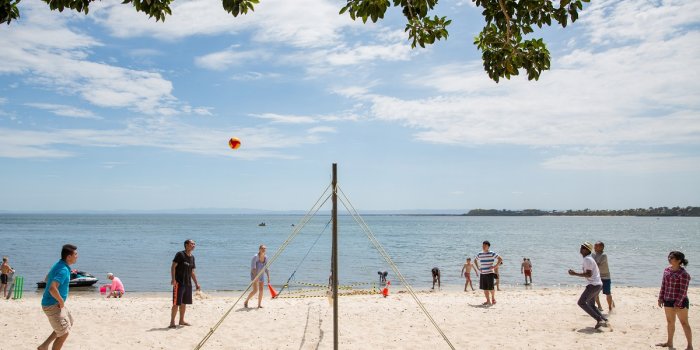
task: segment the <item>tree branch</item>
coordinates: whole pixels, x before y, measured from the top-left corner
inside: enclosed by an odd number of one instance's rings
[[[501,10],[505,17],[506,21],[506,29],[507,31],[506,44],[510,45],[509,44],[511,35],[510,24],[510,19],[509,15],[505,6],[504,0],[499,0],[499,3]]]

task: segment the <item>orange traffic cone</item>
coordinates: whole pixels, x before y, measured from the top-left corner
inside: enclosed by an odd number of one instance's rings
[[[382,291],[382,295],[386,298],[389,294],[389,290],[388,288],[390,284],[390,281],[387,281],[386,285],[383,289]]]
[[[272,298],[274,298],[273,299],[277,297],[278,293],[272,286],[271,284],[268,284],[268,288]]]

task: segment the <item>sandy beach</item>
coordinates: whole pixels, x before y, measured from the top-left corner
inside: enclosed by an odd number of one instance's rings
[[[497,294],[497,305],[482,308],[483,296],[482,292],[439,291],[435,292],[419,291],[418,296],[456,349],[479,348],[512,349],[651,349],[666,337],[664,312],[656,306],[657,288],[617,288],[613,290],[617,308],[610,316],[611,328],[593,329],[594,321],[575,304],[582,289],[535,288],[527,290],[513,286]],[[209,294],[197,300],[188,308],[187,319],[193,326],[168,329],[170,306],[170,293],[127,294],[123,299],[105,299],[96,293],[73,293],[67,303],[76,321],[65,349],[80,349],[119,348],[126,349],[193,349],[238,297],[239,292]],[[262,309],[244,309],[241,301],[205,345],[205,349],[333,349],[332,308],[326,298],[299,298],[270,300],[266,294]],[[376,294],[339,297],[340,321],[340,347],[344,349],[450,349],[408,293],[393,293],[386,299]],[[50,332],[49,323],[41,311],[39,294],[28,293],[22,300],[0,300],[1,349],[34,349]],[[700,336],[700,314],[693,302],[700,299],[700,291],[690,289],[690,322],[696,337]],[[678,324],[674,343],[680,350],[687,344]]]

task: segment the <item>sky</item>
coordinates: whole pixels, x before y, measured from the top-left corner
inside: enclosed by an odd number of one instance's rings
[[[390,8],[384,21],[364,24],[338,13],[344,2],[325,0],[262,0],[253,13],[233,18],[214,0],[177,0],[172,3],[173,14],[160,23],[117,1],[92,2],[89,14],[51,12],[44,2],[26,0],[20,3],[21,19],[0,28],[0,211],[94,211],[247,208],[270,210],[308,210],[330,182],[332,163],[338,163],[340,187],[358,210],[467,210],[476,208],[521,209],[613,209],[700,205],[700,21],[700,2],[693,0],[661,1],[642,0],[596,1],[586,5],[574,25],[537,30],[530,36],[544,37],[552,56],[551,69],[532,82],[521,76],[495,83],[487,77],[473,39],[484,26],[480,11],[468,0],[441,0],[432,14],[452,19],[449,38],[426,48],[411,49],[399,9]],[[230,137],[240,138],[242,147],[234,151],[226,146]]]

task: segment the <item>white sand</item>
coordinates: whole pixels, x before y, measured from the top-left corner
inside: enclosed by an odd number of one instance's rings
[[[665,341],[666,331],[664,311],[656,305],[657,288],[613,288],[617,308],[610,317],[612,329],[593,330],[594,321],[575,304],[582,289],[531,289],[511,288],[497,293],[497,305],[489,308],[480,307],[484,297],[480,291],[464,293],[455,291],[424,292],[417,294],[456,349],[652,349],[657,342]],[[104,299],[97,294],[73,293],[67,302],[76,322],[64,349],[193,349],[238,297],[234,292],[197,300],[188,307],[186,319],[194,326],[169,329],[170,297],[169,293],[141,294],[128,293],[123,299]],[[326,298],[283,299],[271,300],[266,296],[262,309],[244,309],[241,301],[211,338],[203,349],[333,349],[332,308]],[[450,349],[409,294],[392,293],[387,299],[377,295],[347,296],[339,299],[340,317],[340,348],[348,349]],[[51,333],[50,326],[40,307],[38,294],[28,293],[22,300],[0,300],[0,349],[33,349]],[[690,323],[696,337],[700,337],[700,315],[694,301],[700,300],[700,292],[690,289]],[[676,328],[675,345],[684,350],[686,342],[679,323]]]

